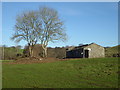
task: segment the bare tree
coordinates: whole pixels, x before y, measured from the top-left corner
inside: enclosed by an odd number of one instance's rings
[[[39,29],[39,33],[41,29],[40,30],[41,25],[39,21],[39,17],[36,11],[28,11],[30,12],[25,12],[18,16],[17,16],[16,20],[15,29],[15,33],[12,37],[11,39],[16,41],[17,42],[21,42],[19,41],[23,40],[27,41],[29,49],[29,54],[32,58],[33,54],[33,49],[35,45],[36,44],[38,39],[38,34],[37,32]]]
[[[33,56],[33,49],[37,42],[39,41],[43,49],[43,57],[47,57],[47,46],[49,42],[54,42],[60,40],[64,41],[66,39],[66,35],[64,27],[64,25],[63,21],[61,21],[60,17],[59,19],[58,12],[55,10],[47,7],[43,7],[41,8],[37,11],[32,11],[26,12],[18,16],[17,16],[15,28],[15,33],[12,38],[14,40],[17,42],[22,41],[20,40],[24,40],[27,41],[29,48],[30,56]]]
[[[47,46],[49,42],[54,42],[60,40],[64,41],[65,39],[66,41],[66,35],[64,27],[64,23],[60,18],[58,15],[58,12],[55,10],[51,8],[46,7],[42,7],[41,9],[40,7],[38,14],[39,14],[42,25],[41,30],[43,32],[40,32],[39,39],[40,42],[42,46],[43,50],[43,57],[47,57]]]

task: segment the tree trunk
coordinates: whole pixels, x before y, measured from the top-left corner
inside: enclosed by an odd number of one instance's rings
[[[32,57],[33,57],[33,46],[29,46],[29,56]]]
[[[33,48],[34,50],[34,46],[35,45],[31,46],[31,57],[34,57],[34,53]]]
[[[47,57],[47,47],[42,46],[43,50],[43,55],[41,56],[46,57]]]
[[[31,57],[33,57],[33,48],[31,46]]]
[[[30,46],[28,46],[29,50],[29,56],[31,56],[31,50]]]
[[[47,46],[44,50],[45,54],[44,52],[46,58],[47,56]]]

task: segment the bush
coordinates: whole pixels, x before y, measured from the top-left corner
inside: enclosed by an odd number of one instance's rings
[[[19,49],[15,47],[4,47],[3,56],[4,54],[3,59],[6,60],[13,60],[19,58],[17,57],[22,57],[23,53],[23,50],[21,49]]]

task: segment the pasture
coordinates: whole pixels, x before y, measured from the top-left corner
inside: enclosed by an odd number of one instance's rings
[[[3,71],[2,73],[3,77],[2,78],[2,82],[3,88],[118,88],[118,58],[96,58],[92,59],[86,59],[70,60],[60,61],[45,63],[41,63],[23,64],[4,64],[4,62],[1,63],[3,63],[2,67]]]

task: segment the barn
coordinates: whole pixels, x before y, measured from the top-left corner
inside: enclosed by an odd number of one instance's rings
[[[66,57],[69,58],[94,58],[105,57],[105,52],[104,47],[101,46],[95,43],[90,43],[92,44],[87,44],[75,47],[71,49],[72,48],[68,48],[66,51]]]

